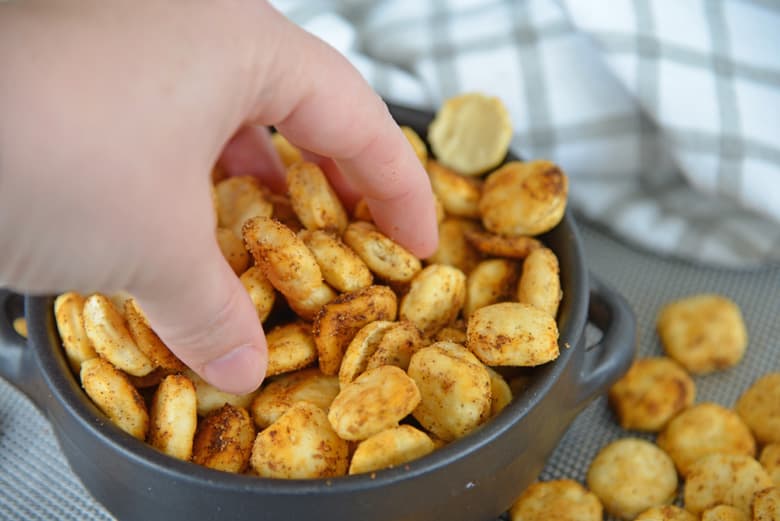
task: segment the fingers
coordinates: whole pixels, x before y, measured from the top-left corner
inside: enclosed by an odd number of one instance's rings
[[[223,258],[215,243],[205,256],[177,269],[177,273],[168,273],[169,278],[146,287],[130,289],[146,313],[152,327],[171,350],[187,365],[207,381],[221,390],[237,394],[244,394],[258,388],[265,375],[267,364],[267,345],[257,313],[245,289]]]
[[[272,190],[279,193],[286,192],[285,171],[284,166],[270,140],[270,133],[266,127],[249,125],[242,128],[232,137],[223,150],[219,163],[222,168],[231,175],[250,175],[256,177]]]
[[[294,26],[277,13],[279,20],[273,24],[272,34],[264,36],[264,46],[274,45],[278,47],[265,50],[271,58],[260,67],[263,78],[274,82],[275,89],[262,89],[252,113],[258,123],[275,125],[290,141],[302,148],[320,155],[333,158],[351,186],[366,198],[375,221],[384,232],[419,256],[426,257],[435,251],[438,239],[433,198],[429,180],[421,164],[384,104],[347,60],[320,40]]]

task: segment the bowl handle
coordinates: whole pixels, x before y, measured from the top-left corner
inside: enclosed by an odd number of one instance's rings
[[[0,376],[6,379],[22,391],[40,407],[41,403],[38,389],[39,372],[35,366],[34,353],[25,338],[19,335],[14,329],[12,324],[15,319],[24,316],[24,306],[22,296],[0,287]]]
[[[585,403],[598,394],[602,393],[627,371],[635,356],[637,328],[634,314],[625,298],[590,273],[590,297],[588,315],[588,321],[602,331],[602,336],[597,342],[587,347],[584,363],[579,375],[579,403]]]

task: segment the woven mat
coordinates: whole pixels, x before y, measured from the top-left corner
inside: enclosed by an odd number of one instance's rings
[[[592,271],[623,294],[633,306],[638,318],[640,356],[660,354],[661,350],[654,328],[655,317],[660,307],[669,300],[697,292],[717,292],[733,298],[743,310],[751,342],[746,357],[738,367],[722,373],[696,378],[698,401],[714,401],[730,407],[755,378],[767,372],[780,370],[780,267],[747,273],[702,268],[689,264],[667,260],[627,247],[588,225],[582,227],[588,263]],[[109,521],[114,519],[93,500],[70,470],[54,439],[50,425],[26,397],[0,379],[0,519],[19,521],[54,520]],[[626,434],[617,427],[604,399],[596,400],[578,417],[562,440],[543,473],[540,479],[570,478],[583,481],[590,461],[603,445]]]

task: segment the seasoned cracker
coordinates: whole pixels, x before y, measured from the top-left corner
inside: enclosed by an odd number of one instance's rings
[[[254,398],[258,391],[240,395],[225,392],[218,389],[204,380],[193,371],[186,369],[183,374],[194,384],[197,398],[197,411],[199,416],[204,416],[228,403],[236,407],[240,407],[247,408]]]
[[[226,404],[219,409],[213,411],[202,420],[198,426],[193,445],[193,462],[210,468],[227,472],[238,473],[243,472],[248,465],[252,447],[255,437],[255,430],[251,419],[246,409]]]
[[[517,301],[530,304],[548,313],[551,317],[555,318],[563,295],[561,286],[559,262],[557,256],[551,249],[543,247],[532,251],[523,262],[521,274],[517,283],[516,297]]]
[[[394,426],[413,411],[420,402],[420,392],[414,380],[398,367],[392,366],[382,366],[364,372],[353,381],[344,386],[331,404],[327,417],[336,433],[343,439],[352,441],[365,439],[383,430]]]
[[[592,462],[587,474],[587,483],[590,490],[598,496],[608,513],[623,519],[632,519],[640,513],[654,506],[661,506],[671,503],[676,493],[678,482],[674,464],[668,455],[652,443],[636,438],[623,438],[612,443],[603,448]]]
[[[468,178],[460,175],[436,161],[431,159],[427,164],[427,169],[433,190],[448,215],[472,218],[480,218],[479,202],[481,195],[481,181],[472,178]]]
[[[748,428],[736,413],[715,403],[706,402],[691,407],[682,412],[670,421],[657,438],[657,444],[671,456],[680,474],[686,476],[689,472],[691,465],[699,459],[709,454],[718,453],[740,454],[754,457],[756,448],[755,441]]]
[[[767,471],[772,478],[776,487],[780,487],[780,443],[774,443],[765,446],[762,451],[759,460],[762,465]]]
[[[412,280],[408,291],[401,300],[399,308],[399,319],[411,322],[425,335],[429,336],[434,334],[455,320],[464,304],[466,297],[466,276],[462,271],[455,267],[437,264],[431,264],[418,273]]]
[[[546,313],[528,304],[505,302],[479,308],[469,316],[467,330],[468,347],[484,364],[492,366],[537,366],[555,359],[559,356],[558,331],[556,321]]]
[[[327,413],[331,403],[340,391],[338,377],[325,375],[317,368],[310,368],[286,374],[276,377],[262,387],[251,401],[250,412],[257,427],[263,429],[275,422],[279,417],[297,402],[304,401],[317,405]]]
[[[524,259],[533,251],[542,247],[542,243],[538,240],[532,237],[526,236],[516,236],[510,237],[497,234],[478,229],[465,229],[465,236],[468,242],[478,251],[486,256],[507,258],[514,259]]]
[[[463,310],[463,316],[467,317],[480,308],[504,301],[511,300],[514,295],[520,270],[519,264],[511,259],[489,259],[481,262],[468,274],[466,285],[466,298]]]
[[[668,505],[660,507],[653,507],[641,513],[634,521],[698,521],[697,517],[683,509],[672,505]]]
[[[349,469],[349,474],[358,474],[397,466],[419,458],[431,452],[436,448],[434,443],[427,434],[409,425],[400,425],[379,432],[361,442],[357,447],[352,457]]]
[[[738,454],[711,454],[697,460],[690,468],[685,482],[684,493],[685,508],[697,515],[708,509],[721,504],[730,505],[749,515],[755,493],[772,486],[771,478],[756,460],[749,456]]]
[[[266,372],[266,377],[289,372],[306,367],[314,363],[317,358],[317,352],[310,324],[301,321],[291,323],[278,326],[270,330],[266,335],[268,350],[268,364]]]
[[[481,228],[478,222],[467,219],[448,217],[439,224],[439,241],[438,248],[434,254],[428,258],[428,262],[453,266],[468,274],[481,260],[481,254],[466,238],[466,231],[477,231]]]
[[[150,427],[147,440],[149,444],[166,454],[185,461],[189,460],[192,454],[193,441],[197,425],[197,400],[195,388],[191,381],[184,375],[174,374],[166,377],[159,385],[154,395],[150,411]]]
[[[486,366],[486,368],[490,377],[491,387],[491,417],[495,416],[503,410],[512,400],[512,391],[509,385],[501,374]]]
[[[780,520],[780,488],[772,487],[758,492],[754,495],[753,508],[753,521],[776,521]]]
[[[348,444],[333,431],[326,414],[319,406],[306,402],[297,402],[269,427],[258,434],[253,445],[250,461],[253,470],[262,477],[289,479],[322,478],[340,476],[346,474],[348,466]]]
[[[535,483],[528,487],[512,506],[509,512],[510,521],[601,521],[603,517],[603,507],[597,496],[575,481],[567,479],[558,480]]]
[[[767,374],[755,381],[740,397],[735,407],[736,411],[749,427],[760,444],[780,443],[780,372]]]
[[[615,383],[609,391],[609,400],[618,417],[622,429],[656,432],[665,426],[668,421],[685,408],[693,404],[695,397],[695,385],[693,380],[683,368],[671,359],[664,357],[654,357],[636,360],[626,374]]]
[[[318,354],[320,368],[324,374],[333,375],[338,374],[345,351],[351,341],[360,329],[371,322],[379,320],[394,320],[397,313],[397,297],[389,287],[375,285],[352,292],[345,293],[323,306],[316,316],[313,327],[313,333]]]
[[[361,328],[350,342],[345,351],[338,374],[340,385],[345,386],[353,381],[367,369],[369,360],[378,348],[379,345],[386,332],[394,325],[394,322],[380,320],[372,322]]]
[[[734,507],[727,505],[719,505],[710,509],[706,510],[702,513],[701,521],[751,521],[750,516],[746,515],[743,511]]]
[[[568,190],[568,178],[560,168],[552,162],[544,160],[525,162],[513,161],[507,163],[488,176],[483,188],[479,205],[483,224],[490,232],[511,237],[539,235],[555,227],[562,219],[566,209]]]
[[[724,296],[712,294],[702,294],[688,297],[669,303],[660,311],[657,323],[657,328],[665,352],[690,372],[696,374],[704,374],[734,366],[741,360],[747,347],[748,339],[746,328],[739,308],[734,302]]]
[[[424,428],[443,440],[450,441],[464,436],[486,421],[490,417],[491,405],[491,382],[487,369],[475,356],[461,345],[445,342],[438,342],[430,346],[419,350],[412,357],[408,371],[409,376],[416,382],[421,394],[420,404],[413,412],[414,417]]]

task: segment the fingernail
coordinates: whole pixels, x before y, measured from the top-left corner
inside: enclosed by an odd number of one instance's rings
[[[203,369],[203,376],[206,381],[223,391],[235,394],[245,394],[253,391],[258,388],[264,378],[265,364],[260,351],[252,345],[243,345],[206,364]]]

